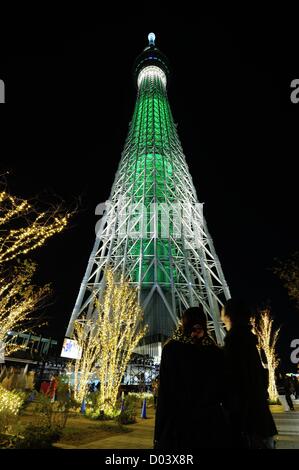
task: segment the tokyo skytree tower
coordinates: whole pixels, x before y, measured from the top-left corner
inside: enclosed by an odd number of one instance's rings
[[[167,59],[155,45],[155,35],[151,32],[148,36],[149,44],[135,61],[134,77],[138,90],[136,103],[124,148],[109,199],[106,203],[103,217],[98,224],[96,239],[66,333],[67,338],[72,336],[74,321],[84,313],[89,317],[95,315],[94,299],[100,298],[105,287],[103,275],[107,265],[119,273],[123,273],[138,290],[138,298],[144,310],[144,320],[149,326],[147,334],[139,348],[140,353],[158,356],[163,342],[173,333],[182,312],[188,307],[202,304],[206,313],[209,326],[219,344],[223,343],[224,332],[220,319],[220,309],[226,299],[230,298],[230,293],[205,220],[188,168],[167,97],[167,80],[169,76],[169,67]]]

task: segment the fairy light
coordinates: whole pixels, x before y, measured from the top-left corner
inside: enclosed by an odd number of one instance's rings
[[[276,345],[280,329],[273,330],[273,320],[271,317],[270,309],[266,308],[260,312],[260,314],[257,319],[252,317],[251,324],[252,322],[253,331],[256,335],[258,339],[258,349],[264,351],[266,358],[269,377],[269,381],[268,392],[270,400],[274,401],[278,399],[278,395],[276,385],[275,376],[275,372],[277,367],[279,363],[276,352]]]
[[[289,258],[284,261],[278,261],[277,265],[274,268],[273,272],[279,277],[283,284],[283,285],[287,290],[290,299],[294,301],[298,309],[299,307],[299,251],[294,252]]]
[[[82,349],[82,354],[80,359],[76,360],[74,368],[74,397],[80,404],[86,395],[89,380],[94,368],[97,359],[100,353],[99,345],[96,340],[96,336],[94,333],[94,325],[92,321],[82,318],[82,320],[75,322],[74,329],[74,338],[77,342],[78,346]]]
[[[74,375],[75,397],[80,403],[85,397],[88,385],[88,381],[93,373],[100,380],[99,403],[99,408],[106,413],[111,413],[116,405],[118,391],[132,353],[146,332],[147,326],[142,326],[142,309],[138,302],[137,293],[122,276],[118,283],[112,269],[107,269],[106,274],[106,287],[102,303],[96,300],[97,320],[82,320],[75,323],[74,337],[83,351],[81,359],[77,360],[75,364]]]
[[[13,330],[24,333],[28,330],[28,324],[32,319],[31,315],[50,292],[49,286],[37,287],[32,285],[33,276],[36,270],[36,264],[26,260],[16,265],[12,275],[7,275],[5,268],[7,263],[44,245],[47,239],[61,232],[66,226],[72,214],[60,214],[60,207],[54,207],[46,211],[39,212],[26,200],[19,199],[4,191],[0,191],[0,341],[5,342],[5,354],[8,355],[25,347],[14,343],[14,338],[8,336],[8,331]]]
[[[8,355],[22,348],[22,346],[13,343],[14,338],[7,340],[9,331],[14,330],[21,332],[27,331],[25,325],[32,319],[31,315],[33,312],[50,293],[50,287],[46,285],[42,287],[36,287],[32,286],[32,279],[36,270],[36,264],[32,262],[26,261],[16,267],[14,274],[9,279],[0,277],[0,341],[5,342],[5,354]]]
[[[61,232],[67,225],[70,214],[62,215],[55,212],[47,211],[36,215],[34,220],[25,220],[28,213],[34,211],[31,205],[25,200],[20,200],[10,195],[3,190],[0,194],[0,208],[1,212],[0,223],[0,247],[0,264],[14,259],[22,254],[26,254],[35,249],[44,245],[47,239]],[[14,220],[20,218],[22,221],[22,226],[16,228],[9,228],[9,224]]]
[[[16,392],[7,390],[3,387],[0,384],[0,413],[4,412],[16,415],[18,414],[23,403],[24,399],[21,395]]]

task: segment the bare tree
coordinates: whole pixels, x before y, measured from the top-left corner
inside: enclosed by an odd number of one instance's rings
[[[43,245],[47,239],[60,232],[66,227],[70,214],[63,213],[61,205],[53,206],[50,209],[39,211],[30,203],[26,200],[10,195],[6,190],[0,191],[0,266],[20,256],[28,253]]]
[[[23,332],[28,330],[30,323],[34,320],[32,315],[34,311],[42,305],[44,300],[50,291],[49,286],[35,287],[31,282],[36,269],[36,264],[29,260],[24,259],[28,253],[44,245],[47,240],[54,235],[61,232],[66,226],[72,213],[63,213],[62,205],[52,206],[46,210],[39,210],[31,203],[26,200],[15,197],[2,188],[0,192],[0,341],[5,342],[5,355],[10,354],[21,347],[13,343],[13,338],[9,339],[8,332],[12,330]]]
[[[20,349],[20,345],[14,343],[14,337],[8,335],[11,330],[19,332],[24,332],[30,330],[32,323],[36,323],[33,314],[43,303],[45,299],[50,293],[50,288],[48,284],[42,287],[36,287],[32,285],[32,278],[36,269],[36,264],[30,261],[25,261],[15,266],[12,274],[0,278],[0,341],[5,342],[5,354],[8,355]]]
[[[108,269],[105,274],[106,287],[103,300],[96,300],[95,305],[97,313],[93,320],[76,321],[74,336],[82,350],[81,359],[76,361],[75,370],[75,398],[81,402],[87,391],[89,378],[94,374],[100,380],[99,407],[100,411],[109,414],[115,406],[120,385],[133,351],[146,332],[147,327],[142,324],[143,317],[141,308],[138,302],[137,293],[121,275],[119,281],[112,270]]]
[[[271,401],[276,401],[278,397],[277,388],[276,390],[275,372],[279,362],[276,352],[276,345],[280,329],[281,328],[274,330],[273,325],[273,320],[271,316],[270,308],[262,309],[256,317],[252,318],[251,322],[253,327],[253,331],[256,335],[258,339],[258,349],[264,352],[266,360],[266,365],[268,370],[269,378],[268,394]]]
[[[284,261],[278,261],[274,269],[274,273],[279,277],[287,291],[289,296],[295,303],[297,308],[299,308],[299,252],[295,252],[292,256]]]

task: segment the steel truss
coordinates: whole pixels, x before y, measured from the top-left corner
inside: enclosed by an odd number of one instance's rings
[[[131,385],[138,386],[140,391],[152,385],[153,380],[158,376],[159,372],[159,365],[154,363],[154,359],[147,356],[139,355],[134,354],[128,365],[123,381],[123,385]]]
[[[104,270],[109,265],[113,270],[125,274],[138,289],[139,301],[143,305],[145,322],[149,325],[148,335],[145,341],[148,345],[161,341],[170,336],[177,323],[182,311],[188,307],[202,304],[207,315],[209,325],[220,345],[223,341],[224,331],[221,325],[219,312],[224,300],[230,297],[229,289],[224,277],[205,219],[198,209],[198,199],[173,119],[167,96],[165,73],[158,67],[145,67],[139,74],[139,88],[134,112],[105,215],[104,215],[70,321],[67,332],[67,337],[72,335],[74,321],[84,312],[91,318],[94,313],[94,299],[101,296],[105,287],[103,277]],[[167,236],[161,236],[164,227],[160,220],[162,212],[178,203],[184,207],[184,214],[180,220],[180,234],[178,238],[176,225],[178,220],[173,211],[169,211],[169,232]]]

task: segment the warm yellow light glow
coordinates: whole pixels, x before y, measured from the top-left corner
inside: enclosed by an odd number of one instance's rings
[[[16,267],[12,275],[6,278],[0,278],[0,341],[6,341],[5,348],[5,356],[23,348],[21,345],[13,344],[13,338],[7,341],[7,333],[12,330],[25,333],[27,324],[28,325],[32,318],[32,314],[34,311],[48,295],[51,288],[47,285],[39,288],[31,285],[32,278],[36,270],[36,266],[33,262],[25,261]]]
[[[32,279],[36,269],[36,264],[30,261],[18,261],[12,270],[11,262],[43,245],[47,239],[62,231],[66,226],[71,214],[62,214],[61,207],[51,207],[48,211],[38,212],[36,208],[26,200],[19,199],[5,191],[0,191],[0,341],[6,341],[5,348],[5,356],[24,347],[13,343],[13,337],[7,342],[7,333],[11,330],[22,332],[28,331],[28,325],[32,319],[31,315],[37,307],[41,306],[41,301],[51,292],[48,285],[39,288],[32,285]]]
[[[0,264],[14,259],[22,254],[26,254],[35,249],[43,245],[47,239],[60,232],[66,227],[70,214],[65,215],[61,215],[58,209],[52,211],[48,211],[37,213],[31,205],[25,200],[20,200],[4,191],[3,190],[0,194]],[[19,223],[17,228],[10,226],[11,222]]]
[[[2,412],[9,413],[15,415],[17,415],[21,407],[24,400],[24,398],[18,392],[10,391],[6,390],[5,388],[0,385],[0,413],[4,413]]]
[[[277,367],[279,363],[276,353],[276,345],[280,329],[273,331],[273,320],[271,317],[270,309],[266,308],[260,312],[258,318],[254,318],[251,320],[253,331],[256,335],[258,339],[258,347],[260,351],[264,351],[266,359],[266,366],[268,370],[269,378],[269,382],[268,391],[270,400],[274,401],[278,399],[278,395],[276,385],[275,376],[275,372]]]

